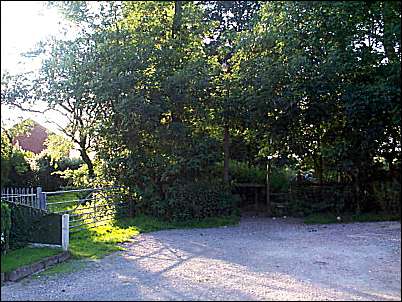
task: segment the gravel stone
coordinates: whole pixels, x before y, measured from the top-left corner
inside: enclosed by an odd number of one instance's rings
[[[203,229],[171,230],[142,234],[125,243],[126,250],[114,253],[100,260],[87,260],[85,267],[77,271],[52,275],[43,275],[39,278],[28,277],[20,282],[6,282],[1,289],[1,300],[62,300],[83,301],[106,300],[291,300],[374,300],[401,300],[401,231],[400,222],[381,222],[321,225],[305,225],[298,219],[243,218],[239,226]]]

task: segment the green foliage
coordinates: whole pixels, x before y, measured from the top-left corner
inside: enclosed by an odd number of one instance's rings
[[[73,208],[74,207],[74,203],[57,204],[53,204],[53,203],[65,201],[79,200],[81,196],[79,192],[70,192],[68,193],[52,195],[47,196],[48,209],[54,212],[61,211],[69,210]]]
[[[290,196],[289,208],[291,215],[302,217],[312,214],[331,212],[337,215],[345,211],[352,210],[351,206],[355,198],[350,187],[334,186],[326,186],[308,185],[293,186]]]
[[[31,169],[29,158],[33,156],[30,152],[19,149],[12,145],[12,140],[17,136],[26,132],[32,124],[27,122],[25,123],[19,124],[9,129],[2,130],[1,135],[1,187],[12,186],[17,186],[21,187],[34,185],[36,183],[35,172]]]
[[[235,214],[239,201],[232,195],[225,190],[223,185],[218,183],[212,183],[204,181],[200,181],[195,183],[176,183],[172,185],[167,189],[165,198],[161,200],[151,196],[152,192],[146,191],[146,195],[136,203],[138,213],[154,216],[169,221],[187,221],[195,219],[201,219],[216,216],[229,216]]]
[[[237,215],[228,216],[210,217],[202,219],[196,219],[188,221],[182,221],[170,222],[158,219],[154,217],[143,215],[138,215],[133,218],[127,218],[117,221],[116,224],[121,227],[135,226],[140,233],[144,233],[168,229],[199,228],[207,228],[237,225],[239,222],[240,217]]]
[[[373,196],[374,200],[373,203],[380,204],[378,208],[382,211],[395,214],[400,213],[401,209],[401,185],[395,181],[389,182],[378,181],[373,183]]]
[[[10,272],[16,269],[26,265],[32,264],[43,259],[51,256],[56,255],[62,252],[60,248],[37,248],[25,247],[19,249],[10,251],[5,255],[1,255],[1,272]]]
[[[31,164],[34,168],[34,172],[37,179],[37,184],[41,186],[44,190],[49,191],[57,190],[62,187],[71,186],[75,184],[69,179],[64,177],[65,174],[73,173],[76,171],[82,170],[83,161],[78,159],[72,159],[65,157],[61,158],[57,161],[53,161],[51,157],[45,151],[34,158]]]
[[[270,183],[271,191],[274,193],[284,192],[288,192],[288,191],[290,187],[291,178],[294,177],[294,171],[286,167],[281,167],[283,168],[273,168],[271,172]]]
[[[69,169],[74,170],[79,168],[82,164],[82,160],[70,159],[68,155],[72,145],[70,142],[61,136],[55,135],[50,135],[46,143],[48,147],[45,151],[37,155],[29,151],[25,151],[12,145],[12,140],[17,136],[29,130],[33,122],[29,120],[27,120],[9,129],[5,129],[1,134],[2,138],[1,142],[2,146],[1,151],[1,187],[30,187],[41,186],[46,190],[55,190],[67,185],[67,182],[54,172]]]
[[[55,134],[50,134],[45,142],[46,148],[46,154],[49,155],[52,164],[55,164],[55,168],[57,168],[57,162],[65,158],[68,158],[70,152],[73,147],[73,143],[71,141],[60,135]]]
[[[187,183],[197,184],[209,179],[213,190],[213,182],[225,174],[214,171],[216,163],[231,158],[250,164],[237,163],[231,168],[233,181],[265,183],[264,169],[254,168],[265,164],[260,157],[270,155],[295,169],[313,170],[319,183],[343,182],[353,186],[355,196],[353,208],[357,211],[389,200],[373,184],[384,169],[388,179],[400,182],[401,153],[400,66],[400,2],[297,2],[219,1],[201,2],[181,1],[100,2],[100,12],[93,12],[85,2],[55,4],[77,28],[77,35],[71,39],[50,40],[38,48],[37,53],[46,55],[38,76],[24,75],[2,77],[2,102],[20,107],[36,100],[46,100],[49,107],[63,111],[72,121],[64,130],[80,148],[82,158],[86,165],[76,172],[67,171],[65,175],[74,184],[113,183],[127,186],[139,202],[141,210],[174,220],[177,215],[167,210],[174,205],[183,210],[180,219],[197,215],[188,193],[182,192],[178,184]],[[271,184],[274,192],[284,192],[288,187],[288,172],[273,168]],[[2,152],[2,173],[7,177],[11,168],[24,165],[8,165],[13,150]],[[335,206],[333,200],[327,202],[337,211],[350,202],[346,197]],[[88,154],[94,149],[100,174]],[[306,199],[301,199],[300,206],[309,207]]]
[[[242,162],[231,160],[229,163],[229,167],[232,183],[245,183],[262,184],[266,184],[266,179],[267,175],[266,168],[262,168],[258,166],[252,165]],[[294,176],[294,171],[293,171],[287,167],[276,168],[276,167],[271,170],[270,177],[270,186],[271,192],[275,193],[280,192],[287,192],[289,188],[291,178]],[[223,168],[223,163],[219,162],[214,168],[212,173],[215,177],[219,177]]]
[[[2,201],[1,204],[1,252],[2,254],[6,254],[8,249],[9,249],[9,237],[11,226],[11,211],[9,207],[6,203]]]
[[[229,165],[229,169],[232,180],[236,183],[251,183],[266,184],[266,170],[255,166],[251,166],[246,163],[237,161],[230,160]],[[223,168],[223,163],[222,166]]]
[[[13,146],[13,140],[19,136],[27,133],[34,125],[32,120],[24,120],[10,128],[2,127],[1,136],[1,187],[16,183],[15,186],[26,186],[30,184],[30,179],[32,176],[32,172],[26,159],[29,152],[25,152]]]
[[[62,179],[66,180],[66,186],[83,188],[81,187],[90,187],[90,183],[91,183],[88,176],[88,167],[85,163],[78,168],[76,169],[72,169],[68,168],[63,171],[57,171],[53,173],[59,175]]]

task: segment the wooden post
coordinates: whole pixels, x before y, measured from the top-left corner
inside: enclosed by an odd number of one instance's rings
[[[66,251],[68,250],[69,242],[69,214],[63,214],[62,217],[62,248],[65,252]]]
[[[266,199],[267,213],[269,216],[272,215],[271,205],[270,196],[270,176],[271,164],[271,160],[269,156],[268,158],[267,165],[266,182]]]

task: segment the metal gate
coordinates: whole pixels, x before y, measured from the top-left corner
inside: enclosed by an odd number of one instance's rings
[[[69,214],[69,226],[70,232],[74,232],[94,227],[105,224],[114,219],[117,215],[121,214],[123,215],[127,213],[129,202],[123,197],[124,189],[120,187],[111,187],[107,188],[95,188],[46,192],[42,192],[45,202],[47,211],[60,214]]]

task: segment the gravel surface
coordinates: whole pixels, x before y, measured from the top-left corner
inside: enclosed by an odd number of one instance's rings
[[[7,282],[1,289],[1,300],[189,300],[397,300],[401,300],[401,222],[384,222],[320,225],[304,225],[297,219],[246,218],[241,221],[240,226],[202,229],[160,231],[136,236],[132,242],[126,243],[127,250],[115,253],[96,261],[86,261],[86,265],[77,271],[52,275],[43,275],[28,278],[16,283]]]

